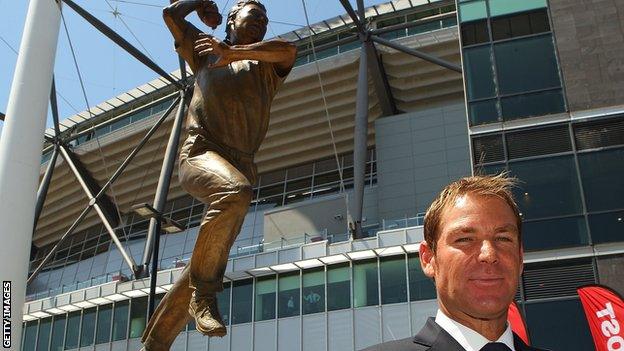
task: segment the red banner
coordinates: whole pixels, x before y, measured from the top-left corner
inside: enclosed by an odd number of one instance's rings
[[[508,321],[511,325],[512,331],[522,339],[526,343],[524,344],[530,345],[526,325],[522,316],[515,302],[512,302],[509,307],[508,312]]]
[[[577,289],[584,310],[587,318],[594,341],[596,351],[615,351],[620,350],[624,351],[624,302],[621,296],[616,292],[607,287],[599,285],[588,285]]]

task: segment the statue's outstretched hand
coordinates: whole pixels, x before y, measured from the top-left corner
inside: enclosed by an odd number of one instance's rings
[[[218,25],[222,24],[222,17],[218,10],[218,6],[214,1],[210,0],[200,0],[200,4],[197,8],[197,12],[198,16],[202,22],[213,29],[216,29]]]
[[[199,39],[196,40],[194,49],[198,56],[214,55],[216,57],[216,61],[207,65],[212,68],[225,66],[232,62],[232,60],[230,57],[231,49],[229,45],[215,37],[201,32]]]

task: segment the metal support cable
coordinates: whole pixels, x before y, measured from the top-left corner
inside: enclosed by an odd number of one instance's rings
[[[366,33],[366,29],[360,18],[359,18],[357,14],[350,3],[349,4],[349,0],[339,0],[345,9],[347,13],[352,20],[356,26],[360,34],[362,34]]]
[[[131,29],[121,16],[121,13],[119,13],[119,16],[114,16],[119,19],[125,27],[130,33],[146,53],[149,58],[153,60],[153,58],[147,49],[138,38]],[[110,8],[111,10],[116,11],[116,9],[112,7],[112,6],[108,0],[104,0]]]
[[[105,24],[75,3],[71,0],[61,0],[102,33],[142,63],[157,73],[180,89],[184,88],[178,81],[161,68],[147,56],[137,49],[122,37]]]

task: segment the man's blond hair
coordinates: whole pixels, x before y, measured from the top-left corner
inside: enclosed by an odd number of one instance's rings
[[[509,176],[507,172],[502,173],[494,176],[484,175],[480,175],[462,178],[446,186],[440,193],[427,210],[424,220],[424,238],[430,248],[435,252],[437,241],[439,237],[439,227],[443,213],[446,207],[453,203],[459,198],[467,194],[471,194],[487,196],[496,196],[504,200],[510,207],[514,213],[520,241],[521,239],[521,227],[522,221],[518,207],[513,197],[512,188],[518,184],[517,179]]]

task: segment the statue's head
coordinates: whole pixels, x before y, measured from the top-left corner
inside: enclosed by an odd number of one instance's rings
[[[228,15],[226,26],[226,41],[232,44],[249,44],[261,41],[266,33],[268,22],[267,12],[265,7],[259,0],[240,0],[237,4],[233,6]]]

